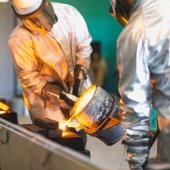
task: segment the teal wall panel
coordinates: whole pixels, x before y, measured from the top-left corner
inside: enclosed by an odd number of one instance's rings
[[[102,55],[106,60],[108,65],[109,73],[106,78],[106,81],[104,87],[108,92],[112,92],[117,93],[117,85],[118,81],[116,69],[116,40],[118,36],[122,29],[122,27],[117,23],[115,19],[114,19],[109,15],[109,11],[110,1],[108,0],[51,0],[54,2],[60,2],[72,5],[77,8],[82,15],[86,21],[89,31],[92,37],[93,41],[100,41],[101,43],[101,51]]]

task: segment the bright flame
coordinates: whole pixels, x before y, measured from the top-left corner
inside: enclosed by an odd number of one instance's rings
[[[68,136],[67,127],[67,122],[69,121],[62,121],[64,122],[60,122],[59,127],[59,129],[63,130],[62,131],[62,137],[64,137]]]
[[[67,127],[67,121],[65,119],[64,121],[60,121],[59,128],[60,129],[63,131],[66,131]]]
[[[75,120],[77,119],[70,118],[70,119],[60,125],[60,129],[64,131],[67,131],[67,128],[70,127],[75,128],[77,131],[81,129],[81,125],[79,124],[80,123]]]
[[[0,111],[0,115],[1,114],[7,113],[4,111]]]
[[[59,127],[62,131],[62,137],[66,138],[77,137],[76,133],[75,133],[71,131],[69,131],[69,127],[73,128],[76,130],[74,131],[79,131],[80,130],[80,126],[78,122],[76,121],[72,121],[74,120],[70,119],[64,122],[60,123],[60,127]]]

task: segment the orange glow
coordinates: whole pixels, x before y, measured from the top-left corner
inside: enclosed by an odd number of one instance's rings
[[[59,127],[62,131],[62,136],[63,138],[67,138],[78,137],[78,135],[75,135],[77,134],[73,132],[68,129],[70,127],[71,127],[75,128],[75,131],[79,129],[76,129],[75,127],[77,126],[73,125],[72,121],[73,122],[72,120],[70,123],[69,119],[68,121],[65,121],[60,123],[60,127]],[[67,126],[70,125],[72,126]]]
[[[119,120],[115,118],[111,118],[108,122],[106,126],[103,128],[106,129],[112,127],[120,123],[122,120]]]
[[[79,136],[75,133],[70,131],[63,131],[62,133],[62,137],[65,138],[70,138],[77,137]]]
[[[9,111],[10,110],[9,106],[1,102],[0,103],[0,110],[3,110],[1,111],[0,112],[0,114],[4,113],[5,111],[5,113]]]
[[[73,107],[71,111],[71,115],[72,115],[70,119],[67,124],[69,127],[73,127],[77,129],[83,129],[88,133],[92,132],[92,131],[98,127],[98,126],[86,112],[84,112],[86,107],[90,103],[93,98],[95,91],[97,87],[96,85],[93,85],[86,90],[84,92],[78,99],[74,106]],[[90,127],[90,129],[86,129],[86,127]]]
[[[59,125],[59,129],[62,129],[60,130],[65,131],[67,128],[67,120],[63,120],[61,121],[60,121]]]
[[[77,101],[73,107],[71,114],[72,114],[72,117],[74,117],[81,113],[85,108],[91,100],[94,95],[96,88],[97,88],[96,85],[92,85],[91,87],[84,91],[84,93],[79,97]]]
[[[82,129],[80,123],[75,120],[77,119],[71,118],[65,122],[61,124],[60,129],[64,131],[66,131],[68,127],[71,127],[76,129],[77,131]]]

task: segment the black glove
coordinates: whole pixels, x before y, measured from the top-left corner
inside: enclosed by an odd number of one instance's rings
[[[76,65],[74,72],[74,79],[73,94],[76,96],[80,96],[84,90],[91,86],[91,82],[88,75],[88,70],[84,67],[80,65]]]
[[[45,103],[45,105],[47,100],[51,102],[52,103],[58,103],[59,105],[59,101],[60,95],[63,90],[59,85],[53,82],[49,82],[42,88],[41,93],[41,95]]]
[[[67,110],[71,109],[71,108],[74,104],[77,99],[74,95],[67,93],[56,83],[52,82],[48,82],[42,89],[41,91],[41,95],[44,101],[46,107],[46,102],[47,100],[51,102],[52,103],[57,104],[59,105],[61,109],[65,109]]]

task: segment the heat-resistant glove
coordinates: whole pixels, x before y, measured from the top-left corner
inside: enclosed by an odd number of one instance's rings
[[[45,106],[46,108],[46,102],[48,101],[54,104],[55,104],[59,105],[60,109],[65,113],[69,113],[70,110],[74,104],[77,99],[78,98],[73,95],[64,91],[63,88],[62,88],[56,83],[52,82],[48,82],[43,88],[41,91],[41,94],[44,101]]]
[[[43,99],[45,104],[46,104],[46,102],[47,100],[51,102],[52,103],[60,104],[59,103],[60,95],[63,90],[57,83],[52,82],[48,82],[42,89],[41,91],[41,95]]]
[[[74,79],[73,94],[76,96],[80,96],[84,90],[85,90],[92,85],[91,81],[88,75],[88,71],[87,68],[84,67],[80,65],[76,65],[74,72]]]

